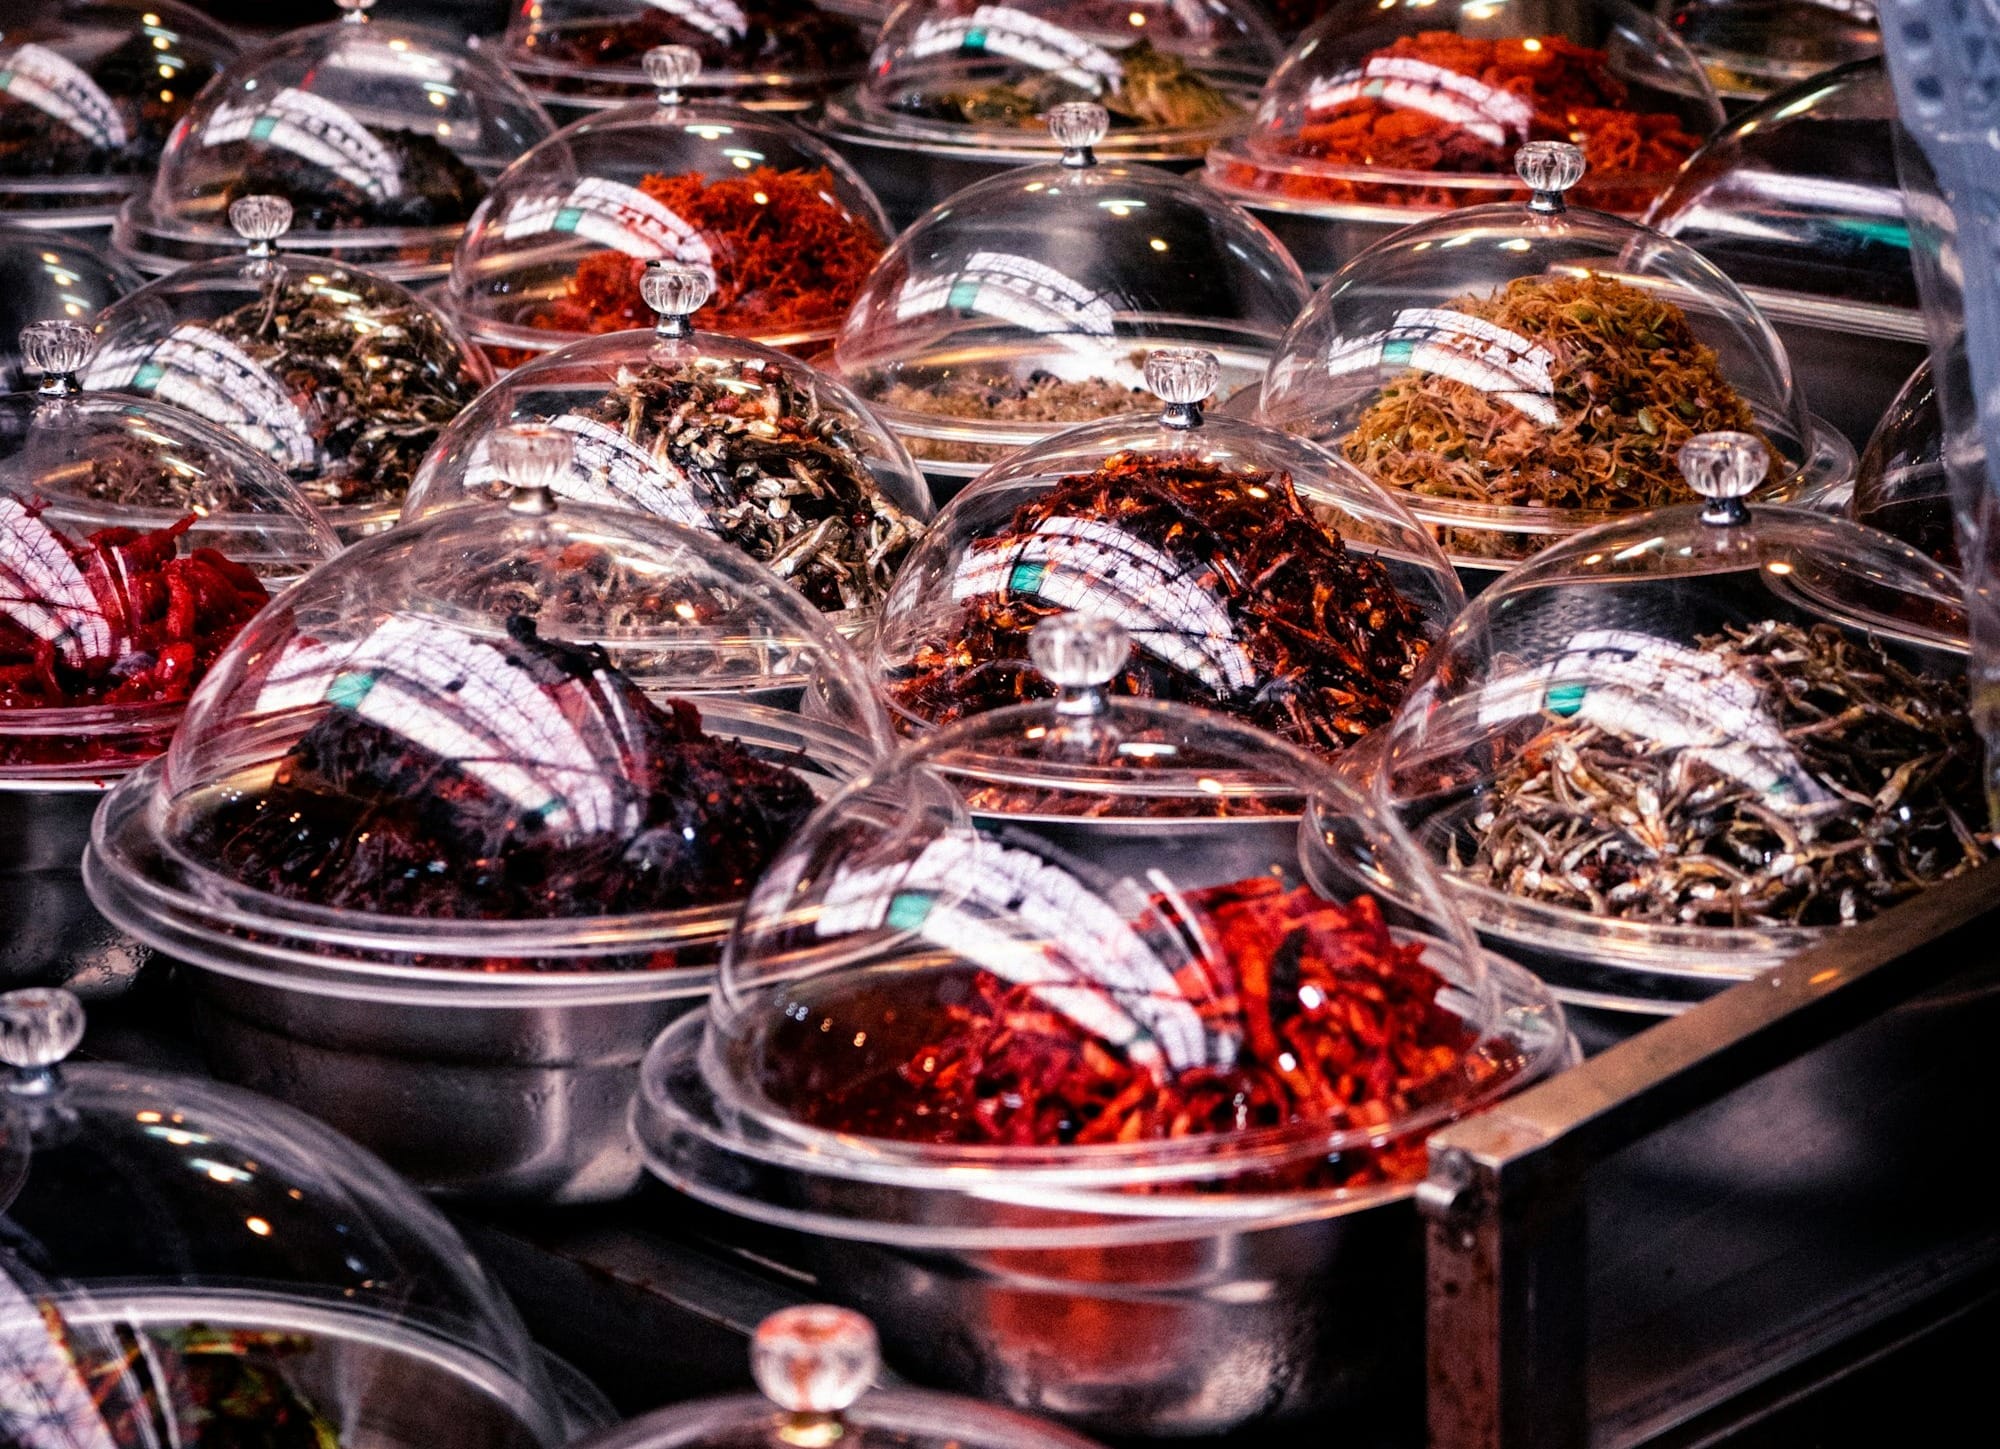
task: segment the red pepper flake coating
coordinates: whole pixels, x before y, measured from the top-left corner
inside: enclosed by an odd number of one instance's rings
[[[234,635],[266,602],[268,595],[254,572],[208,547],[180,553],[182,537],[196,520],[191,516],[153,532],[110,526],[77,541],[48,524],[37,507],[0,494],[0,712],[111,706],[155,706],[183,701]],[[103,755],[120,763],[143,759],[163,749],[170,727],[111,737],[52,731],[44,737],[0,732],[0,767],[75,764]]]
[[[1004,532],[972,549],[960,574],[1015,553],[1020,561],[994,571],[1000,586],[969,598],[941,632],[919,640],[889,681],[890,698],[907,713],[942,724],[1055,692],[1029,662],[1028,637],[1039,620],[1067,610],[1051,580],[1103,569],[1102,555],[1113,552],[1156,585],[1147,596],[1113,601],[1139,646],[1110,689],[1116,694],[1176,700],[1225,709],[1304,747],[1332,753],[1389,719],[1431,644],[1425,620],[1373,556],[1353,552],[1299,497],[1289,476],[1161,455],[1120,453],[1092,473],[1067,476],[1015,512]],[[1175,601],[1190,594],[1220,602],[1225,616],[1203,621],[1176,613]]]
[[[1526,140],[1563,140],[1583,147],[1589,170],[1570,198],[1579,203],[1613,211],[1640,212],[1701,142],[1672,113],[1631,110],[1625,85],[1610,72],[1605,53],[1555,36],[1483,39],[1442,31],[1406,36],[1362,59],[1363,90],[1351,99],[1308,113],[1298,135],[1275,139],[1276,148],[1302,159],[1389,171],[1511,175],[1517,145]],[[1367,75],[1370,64],[1399,63],[1441,69],[1526,102],[1533,115],[1526,135],[1509,128],[1500,143],[1442,116],[1382,100]],[[1467,201],[1466,192],[1453,188],[1355,180],[1235,163],[1225,175],[1232,184],[1300,199],[1449,207]],[[1479,191],[1472,200],[1500,200],[1510,193]]]
[[[885,248],[870,221],[853,215],[835,199],[830,170],[782,171],[762,165],[745,173],[711,180],[698,173],[645,176],[639,188],[698,231],[713,250],[715,289],[702,314],[703,325],[730,334],[766,337],[838,324]],[[609,250],[583,258],[568,296],[534,319],[537,328],[592,335],[651,326],[654,319],[640,292],[646,261]]]
[[[681,699],[657,704],[610,664],[603,650],[540,639],[530,618],[515,615],[505,640],[470,650],[451,632],[412,640],[408,654],[451,652],[464,669],[454,680],[378,669],[344,673],[329,689],[330,708],[282,758],[267,790],[242,792],[188,828],[187,848],[244,883],[287,899],[412,918],[527,920],[673,910],[739,899],[815,804],[811,789],[796,772],[703,731],[698,710]],[[492,736],[506,772],[484,755],[447,759],[418,738]],[[385,680],[394,695],[378,720],[362,706]],[[570,739],[608,754],[588,760],[543,741]],[[524,804],[523,774],[547,793],[542,803]],[[483,712],[478,697],[503,699],[504,708]]]
[[[1153,910],[1191,939],[1213,943],[1179,972],[1183,997],[1199,1009],[1211,1039],[1231,1044],[1204,1063],[1170,1072],[1157,1057],[1133,1054],[1089,1030],[1062,1008],[1075,987],[1011,983],[981,968],[948,978],[925,1007],[896,1006],[896,1040],[920,1039],[917,1049],[843,1084],[811,1066],[834,1050],[821,1045],[820,1011],[803,1011],[772,1044],[771,1055],[802,1054],[787,1099],[808,1123],[847,1134],[942,1145],[1058,1147],[1154,1142],[1309,1124],[1330,1131],[1387,1129],[1428,1104],[1477,1090],[1508,1065],[1479,1052],[1476,1033],[1437,1000],[1445,982],[1422,958],[1424,947],[1393,938],[1374,899],[1361,895],[1345,906],[1266,876],[1152,900]],[[1422,1175],[1423,1144],[1414,1140],[1309,1165],[1294,1185],[1355,1185]]]

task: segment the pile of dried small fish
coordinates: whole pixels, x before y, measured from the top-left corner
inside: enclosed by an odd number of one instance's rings
[[[897,382],[881,390],[876,400],[885,407],[923,415],[1000,423],[1044,422],[1070,423],[1094,420],[1155,407],[1153,397],[1143,389],[1100,379],[1068,380],[1038,369],[1020,380],[1005,376],[961,376],[921,385]],[[912,437],[907,440],[914,456],[940,461],[989,461],[1009,450],[997,446]]]
[[[1714,719],[1716,741],[1697,744],[1621,735],[1604,721],[1559,716],[1503,770],[1469,828],[1470,859],[1454,841],[1450,863],[1471,880],[1516,895],[1600,916],[1667,924],[1714,926],[1830,926],[1855,922],[1992,857],[1997,839],[1976,833],[1967,818],[1982,805],[1981,749],[1965,709],[1963,684],[1928,679],[1836,628],[1767,622],[1699,640],[1700,649],[1756,694],[1769,743],[1735,737]]]
[[[214,320],[207,329],[232,342],[305,404],[325,463],[305,489],[320,504],[361,505],[397,502],[406,490],[417,465],[440,431],[477,395],[482,383],[466,366],[458,344],[433,312],[411,300],[370,298],[375,287],[334,269],[321,274],[279,273],[260,298]]]
[[[781,368],[756,360],[696,359],[620,370],[615,390],[576,415],[617,430],[625,442],[643,451],[670,481],[687,516],[679,521],[710,529],[786,578],[823,611],[869,609],[879,604],[906,552],[925,530],[922,522],[883,493],[845,421]]]

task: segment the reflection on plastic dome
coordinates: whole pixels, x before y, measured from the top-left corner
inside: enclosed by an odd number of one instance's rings
[[[1332,378],[1354,373],[1375,374],[1381,369],[1402,367],[1476,389],[1550,427],[1559,423],[1553,375],[1556,362],[1550,349],[1494,322],[1451,309],[1418,307],[1401,310],[1388,330],[1353,338],[1335,336],[1326,359],[1326,370]]]
[[[498,230],[502,240],[516,241],[545,234],[578,236],[642,260],[664,258],[713,269],[713,250],[696,228],[640,189],[606,178],[586,177],[563,189],[522,195],[514,199],[499,219]]]
[[[1834,800],[1831,792],[1817,783],[1769,710],[1761,682],[1744,671],[1731,669],[1717,653],[1680,645],[1649,634],[1612,630],[1579,631],[1556,658],[1525,673],[1503,676],[1480,695],[1478,717],[1483,727],[1547,715],[1622,738],[1647,741],[1650,748],[1679,754],[1676,770],[1710,770],[1754,791],[1769,808],[1785,814],[1803,813]]]
[[[710,514],[703,506],[693,483],[666,454],[648,451],[618,429],[579,413],[562,413],[548,419],[548,425],[571,435],[574,441],[569,467],[550,483],[553,491],[561,497],[618,507],[635,507],[685,527],[712,534],[721,532]],[[501,471],[492,459],[491,434],[473,443],[464,474],[465,489],[490,491],[502,486]]]
[[[1140,648],[1170,666],[1193,675],[1214,695],[1226,698],[1253,689],[1259,669],[1239,639],[1227,609],[1203,574],[1117,525],[1092,518],[1059,515],[1040,518],[1028,532],[982,540],[967,551],[955,570],[950,594],[955,603],[1027,597],[1054,608],[1111,620],[1122,626]]]
[[[179,324],[161,339],[111,343],[98,352],[85,375],[87,387],[150,394],[227,429],[255,449],[270,456],[287,472],[311,474],[325,466],[313,426],[282,383],[210,324]]]
[[[1233,1043],[1209,1037],[1199,1014],[1176,983],[1176,973],[1192,964],[1186,945],[1161,929],[1145,930],[1149,910],[1144,893],[1129,881],[1091,884],[1076,872],[1081,868],[1052,859],[1049,847],[1021,834],[993,840],[968,827],[931,839],[910,859],[890,866],[839,867],[813,923],[816,937],[832,939],[886,928],[911,932],[1015,987],[1028,988],[1033,1000],[1141,1064],[1175,1071],[1233,1060]]]
[[[1099,98],[1122,80],[1122,66],[1108,50],[1063,28],[1009,6],[981,4],[971,15],[928,17],[918,22],[906,53],[913,59],[956,53],[983,53],[1016,60]]]
[[[479,638],[434,620],[392,616],[345,651],[295,640],[257,696],[256,711],[268,717],[319,703],[329,708],[278,764],[265,790],[239,790],[188,826],[188,849],[238,878],[291,899],[453,917],[506,917],[674,908],[732,898],[748,888],[748,877],[717,865],[719,857],[748,858],[752,872],[812,806],[811,789],[790,769],[757,761],[738,745],[703,734],[697,711],[679,700],[655,705],[597,649],[544,641],[529,618],[510,617],[505,638]]]

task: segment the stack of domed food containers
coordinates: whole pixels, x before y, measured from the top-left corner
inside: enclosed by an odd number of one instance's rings
[[[1690,497],[1675,461],[1680,445],[1697,433],[1730,428],[1764,438],[1769,464],[1760,497],[1794,499],[1852,478],[1853,450],[1846,440],[1809,414],[1772,326],[1734,283],[1693,249],[1611,214],[1570,206],[1567,195],[1587,174],[1580,148],[1558,141],[1523,146],[1517,163],[1531,200],[1457,211],[1405,229],[1359,255],[1322,288],[1288,333],[1257,400],[1265,421],[1334,446],[1373,480],[1404,497],[1470,579],[1480,583],[1581,528]]]
[[[1104,106],[1083,101],[1056,107],[1047,130],[1063,147],[1058,161],[1010,170],[958,192],[903,234],[876,267],[841,329],[831,364],[907,443],[940,493],[952,492],[986,466],[1071,424],[1149,408],[1141,371],[1147,350],[1164,346],[1199,346],[1220,358],[1226,394],[1255,382],[1308,295],[1302,274],[1275,239],[1242,210],[1160,167],[1098,159],[1109,121]]]
[[[106,788],[165,748],[197,683],[265,599],[338,550],[333,531],[265,457],[170,406],[83,391],[76,379],[91,354],[92,334],[74,322],[32,324],[20,341],[29,367],[44,378],[38,392],[0,396],[0,812],[0,877],[16,915],[0,953],[0,983],[58,980],[95,993],[126,986],[138,963],[132,942],[105,929],[84,895],[76,870],[93,811]]]
[[[1319,278],[1399,227],[1452,209],[1521,197],[1512,162],[1517,147],[1536,141],[1561,141],[1582,147],[1590,169],[1582,204],[1630,215],[1642,213],[1724,116],[1702,66],[1657,19],[1622,0],[1554,4],[1539,0],[1447,0],[1441,4],[1340,0],[1307,32],[1266,84],[1251,127],[1210,152],[1204,178],[1225,194],[1254,208]]]
[[[569,1436],[536,1350],[512,1309],[447,1221],[377,1160],[302,1113],[211,1082],[104,1062],[72,1061],[85,1027],[77,1000],[61,990],[29,989],[0,994],[0,1101],[9,1149],[0,1161],[0,1341],[6,1342],[0,1440],[25,1449],[229,1444],[362,1445],[401,1449],[554,1449]]]
[[[1105,151],[1119,161],[1150,161],[1191,168],[1214,142],[1247,126],[1256,91],[1279,59],[1280,44],[1257,8],[1240,0],[1136,0],[1080,5],[1034,0],[996,6],[979,0],[907,0],[888,16],[862,82],[830,98],[817,125],[855,164],[900,226],[908,224],[942,198],[1001,169],[1054,158],[1060,148],[1046,135],[1045,120],[1058,105],[1102,104],[1112,117]]]
[[[624,1124],[639,1055],[660,1026],[706,994],[716,953],[743,896],[821,796],[870,765],[888,733],[858,658],[805,598],[733,547],[642,513],[559,498],[573,450],[569,431],[535,425],[502,431],[487,450],[505,496],[471,500],[359,543],[276,599],[221,657],[165,759],[123,782],[98,816],[85,872],[95,900],[112,920],[192,968],[202,1033],[220,1071],[319,1112],[434,1190],[565,1200],[617,1196],[638,1173]]]
[[[673,45],[650,51],[645,59],[658,95],[589,117],[540,144],[507,169],[475,215],[454,257],[446,302],[468,333],[508,367],[570,340],[645,325],[640,279],[647,262],[664,258],[708,271],[714,292],[705,325],[782,347],[827,343],[889,242],[889,225],[864,183],[822,142],[784,120],[721,104],[683,99],[700,63],[695,49]]]
[[[406,281],[442,276],[466,222],[501,169],[555,129],[533,97],[498,63],[451,35],[367,17],[374,0],[341,0],[343,20],[286,33],[236,58],[206,87],[173,131],[146,190],[133,196],[118,213],[113,241],[130,262],[153,274],[233,252],[236,240],[226,220],[231,202],[253,194],[280,194],[292,202],[299,227],[292,249],[371,267]]]
[[[955,499],[907,570],[884,616],[882,658],[905,704],[946,705],[945,719],[824,808],[769,869],[738,920],[708,1012],[672,1026],[647,1059],[637,1121],[650,1166],[684,1192],[752,1219],[800,1230],[821,1286],[884,1323],[893,1359],[929,1377],[1120,1434],[1191,1434],[1407,1400],[1422,1295],[1412,1191],[1428,1130],[1547,1074],[1570,1050],[1561,1012],[1534,978],[1484,955],[1408,839],[1322,758],[1386,716],[1459,599],[1449,568],[1411,517],[1319,449],[1202,412],[1215,359],[1170,349],[1149,364],[1166,413],[1081,429],[1024,452]],[[1300,846],[1325,828],[1403,885],[1396,895],[1308,884]]]

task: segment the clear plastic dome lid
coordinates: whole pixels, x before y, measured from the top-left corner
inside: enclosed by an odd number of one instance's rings
[[[269,458],[296,480],[346,537],[360,536],[392,521],[420,460],[447,423],[492,379],[490,364],[440,311],[394,282],[351,266],[276,251],[292,220],[289,205],[279,197],[242,197],[230,209],[247,254],[189,267],[150,283],[109,308],[96,323],[100,346],[84,377],[90,386],[157,398],[220,425]]]
[[[796,109],[861,74],[869,53],[863,33],[846,6],[817,4],[812,0],[521,0],[510,19],[503,45],[507,63],[536,93],[570,107],[608,106],[647,96],[653,88],[644,60],[649,51],[664,44],[690,48],[698,54],[702,73],[697,91],[774,108]]]
[[[1506,575],[1473,601],[1436,652],[1432,670],[1386,733],[1378,783],[1480,930],[1513,947],[1563,959],[1628,967],[1680,982],[1736,980],[1807,945],[1821,929],[1862,919],[1994,854],[1996,840],[1979,832],[1981,749],[1966,712],[1964,615],[1957,578],[1895,539],[1843,519],[1746,501],[1766,474],[1763,443],[1743,433],[1699,435],[1679,451],[1690,485],[1706,500],[1580,533]]]
[[[1139,646],[1110,675],[1115,694],[1205,705],[1237,715],[1308,750],[1333,754],[1388,720],[1435,642],[1464,600],[1449,563],[1403,505],[1321,447],[1257,425],[1202,412],[1220,371],[1211,353],[1161,348],[1146,359],[1146,380],[1166,407],[1152,418],[1122,418],[1070,429],[992,469],[947,506],[896,581],[876,636],[875,667],[891,707],[907,726],[946,724],[1057,691],[1031,663],[1030,642],[1039,623],[1053,616],[1084,616],[1120,625]]]
[[[25,368],[16,343],[23,329],[32,323],[48,321],[92,322],[102,309],[141,284],[140,276],[97,246],[52,233],[0,225],[0,392],[16,392],[34,386],[34,379]]]
[[[1061,163],[1012,170],[961,190],[902,235],[879,263],[841,328],[833,365],[872,403],[930,471],[961,476],[1072,423],[1152,408],[1141,377],[1144,353],[1155,346],[1205,347],[1221,359],[1224,396],[1255,380],[1309,292],[1295,261],[1259,222],[1208,190],[1159,168],[1097,161],[1094,150],[1105,134],[1105,109],[1092,103],[1059,107],[1048,123],[1067,148]]]
[[[1535,140],[1579,145],[1590,164],[1578,201],[1622,213],[1640,213],[1724,116],[1700,63],[1657,20],[1621,0],[1551,3],[1547,0],[1338,0],[1301,39],[1266,84],[1251,129],[1210,156],[1207,175],[1225,191],[1297,209],[1339,209],[1362,215],[1385,208],[1446,208],[1520,198],[1512,161],[1516,148]]]
[[[856,1312],[828,1305],[808,1304],[781,1310],[759,1322],[750,1344],[750,1362],[759,1393],[699,1400],[662,1409],[586,1441],[579,1449],[775,1449],[807,1443],[838,1443],[856,1449],[1095,1449],[1094,1442],[1066,1429],[970,1399],[930,1392],[873,1387],[881,1368],[880,1346],[872,1323]]]
[[[170,407],[78,390],[74,375],[89,351],[90,333],[75,323],[40,323],[23,334],[23,350],[46,379],[39,393],[0,396],[0,780],[72,781],[90,787],[162,751],[198,680],[273,590],[338,551],[338,540],[287,479],[233,439]]]
[[[659,319],[655,330],[593,337],[544,356],[504,377],[447,429],[427,458],[406,503],[405,518],[416,519],[501,489],[492,450],[498,431],[518,423],[548,423],[575,439],[570,464],[553,485],[558,494],[600,505],[634,509],[717,538],[769,567],[847,631],[868,626],[908,552],[926,533],[932,509],[929,492],[906,452],[847,388],[786,353],[690,328],[709,291],[707,272],[682,263],[650,262],[640,286]]]
[[[1584,173],[1583,154],[1567,142],[1523,146],[1516,164],[1535,194],[1526,206],[1502,204],[1454,213],[1402,229],[1348,262],[1319,292],[1291,328],[1265,379],[1258,412],[1264,421],[1328,444],[1375,480],[1404,497],[1462,567],[1498,569],[1569,533],[1616,516],[1691,498],[1674,459],[1681,445],[1699,432],[1752,431],[1768,445],[1770,472],[1759,497],[1785,499],[1852,476],[1852,448],[1809,416],[1781,341],[1742,289],[1691,247],[1606,213],[1569,207],[1564,196]]]
[[[1929,359],[1914,371],[1889,406],[1861,456],[1852,503],[1853,518],[1899,538],[1941,564],[1956,570],[1961,564],[1946,457],[1944,425]]]
[[[0,995],[0,1091],[8,1128],[0,1187],[0,1440],[23,1449],[151,1449],[158,1444],[365,1444],[390,1449],[540,1449],[562,1442],[538,1359],[517,1317],[447,1220],[373,1157],[304,1114],[212,1082],[105,1063],[65,1061],[84,1035],[83,1009],[67,991],[23,990]]]
[[[1919,304],[1894,150],[1895,98],[1883,62],[1868,60],[1819,76],[1744,112],[1704,145],[1656,202],[1647,224],[1694,246],[1746,287],[1802,294],[1851,308],[1856,303],[1915,310]]]
[[[1873,0],[1659,0],[1658,13],[1701,62],[1719,94],[1733,100],[1755,100],[1856,60],[1881,55],[1881,34]]]
[[[358,262],[401,266],[410,274],[448,260],[452,247],[494,178],[512,161],[555,129],[536,101],[497,61],[444,33],[368,19],[371,0],[340,0],[346,15],[338,22],[292,31],[238,58],[205,90],[171,138],[142,206],[127,209],[119,223],[119,243],[158,268],[234,250],[227,214],[233,200],[259,194],[281,194],[293,204],[298,233],[292,245]]]
[[[809,1154],[816,1173],[935,1190],[918,1232],[973,1226],[961,1217],[1013,1188],[1270,1192],[1403,1186],[1420,1173],[1425,1130],[1549,1068],[1563,1037],[1548,1000],[1508,1016],[1537,986],[1489,963],[1407,839],[1309,755],[1232,718],[1187,706],[1106,693],[1128,640],[1106,620],[1072,616],[1046,622],[1035,633],[1036,662],[1061,685],[1058,699],[1001,710],[927,737],[829,803],[780,856],[750,899],[729,945],[698,1060],[712,1133],[734,1152],[780,1166]],[[1322,894],[1300,871],[1301,817],[1309,813],[1401,884],[1402,905],[1336,886]],[[688,1103],[664,1037],[642,1078],[641,1141],[657,1148]],[[838,1192],[818,1199],[820,1212],[844,1212]]]
[[[1111,148],[1134,144],[1199,154],[1211,141],[1244,125],[1257,86],[1277,62],[1283,48],[1258,8],[1233,0],[1137,0],[1077,5],[1048,0],[995,4],[980,0],[906,0],[886,20],[859,91],[831,101],[827,118],[836,131],[853,125],[903,136],[914,144],[1011,152],[1057,151],[1045,128],[1046,117],[1062,104],[1096,103],[1108,111]]]
[[[697,73],[700,57],[688,47],[659,47],[646,56],[659,97],[592,117],[537,146],[507,169],[473,219],[453,260],[448,304],[469,333],[508,364],[582,336],[642,327],[652,321],[639,288],[648,261],[666,259],[706,269],[715,288],[703,322],[716,330],[785,346],[830,338],[889,242],[889,224],[864,182],[824,143],[784,120],[736,108],[682,102],[683,91]]]
[[[158,161],[169,135],[203,87],[238,51],[236,40],[203,14],[171,0],[16,0],[0,26],[0,213],[43,213],[43,221],[88,225],[140,184]]]
[[[277,599],[215,666],[164,761],[115,794],[98,830],[102,900],[158,939],[189,932],[197,958],[217,970],[294,959],[301,939],[351,962],[407,970],[630,972],[678,964],[677,944],[714,941],[763,867],[824,793],[867,766],[888,741],[886,721],[854,652],[799,595],[736,550],[638,511],[559,500],[555,488],[570,465],[573,435],[554,427],[514,427],[496,437],[492,456],[509,496],[448,510],[359,543]],[[255,920],[254,940],[237,940],[231,925]]]

